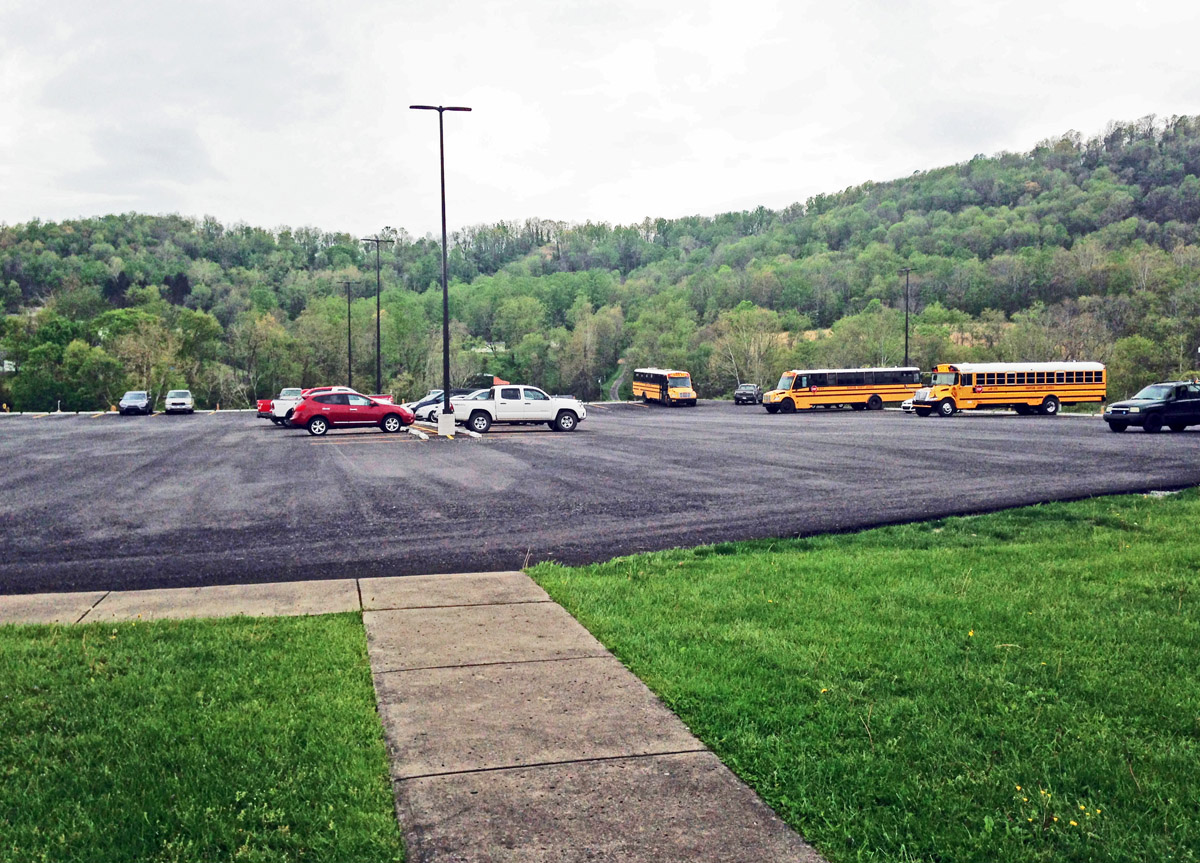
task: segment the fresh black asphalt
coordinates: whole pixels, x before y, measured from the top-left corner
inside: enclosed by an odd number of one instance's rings
[[[1109,493],[1171,489],[1200,484],[1200,431],[1111,434],[1099,419],[966,414],[943,420],[886,412],[827,410],[770,416],[758,407],[704,401],[695,409],[596,404],[575,433],[554,433],[544,426],[497,427],[483,437],[421,440],[407,434],[386,435],[375,429],[335,431],[321,439],[273,425],[249,412],[142,417],[73,415],[0,416],[0,593],[190,586],[326,578],[514,569],[535,561],[590,562],[641,551],[741,539],[819,533]]]

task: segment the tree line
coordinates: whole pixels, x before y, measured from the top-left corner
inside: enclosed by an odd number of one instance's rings
[[[1110,364],[1113,398],[1151,379],[1186,373],[1196,366],[1200,332],[1200,117],[1112,123],[1089,140],[1074,132],[1036,144],[1027,154],[1001,153],[883,183],[870,182],[786,207],[615,225],[535,219],[467,227],[452,234],[449,255],[453,377],[462,382],[482,371],[591,399],[619,373],[619,363],[687,368],[704,397],[727,393],[742,380],[770,385],[788,366],[889,365],[903,360],[905,286],[899,270],[909,268],[910,360],[926,368],[936,361],[1090,359]],[[23,410],[90,409],[113,404],[125,389],[191,388],[201,404],[245,405],[284,386],[346,381],[348,314],[356,383],[375,380],[375,257],[354,236],[307,227],[270,229],[180,216],[130,213],[69,221],[0,225],[0,401]],[[403,399],[441,382],[440,242],[384,226],[379,324],[385,389]]]

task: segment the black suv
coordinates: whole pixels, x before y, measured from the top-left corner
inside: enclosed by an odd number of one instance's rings
[[[761,386],[751,383],[745,383],[738,386],[734,394],[734,404],[757,404],[762,402],[762,390]]]
[[[1105,411],[1103,417],[1112,432],[1124,432],[1129,425],[1141,426],[1146,433],[1157,433],[1165,426],[1174,431],[1183,431],[1188,425],[1200,425],[1200,383],[1193,381],[1171,381],[1149,385],[1137,393],[1133,398],[1111,404]]]

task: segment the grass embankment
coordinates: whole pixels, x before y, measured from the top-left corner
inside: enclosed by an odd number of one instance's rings
[[[809,539],[734,544],[645,555],[576,570],[542,564],[530,574],[658,693],[708,745],[828,858],[835,861],[1192,861],[1200,859],[1200,605],[1200,495],[1190,492],[1165,498],[1108,498]]]
[[[354,614],[316,617],[39,627],[0,627],[0,858],[9,863],[28,861],[294,861],[399,860],[403,858],[360,619]]]

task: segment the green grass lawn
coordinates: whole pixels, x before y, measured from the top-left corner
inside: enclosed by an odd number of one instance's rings
[[[607,645],[787,820],[832,861],[1200,861],[1200,496],[1193,491],[1167,497],[1116,497],[807,539],[731,544],[631,557],[577,570],[544,564],[531,575]]]
[[[398,861],[403,855],[359,615],[317,617],[51,626],[0,626],[0,860],[10,863],[29,861],[138,861]]]

